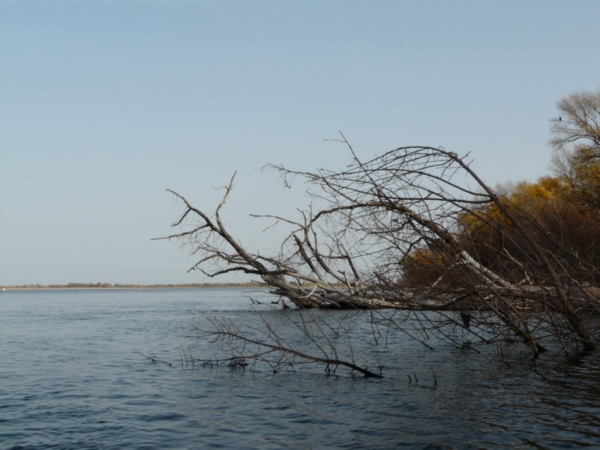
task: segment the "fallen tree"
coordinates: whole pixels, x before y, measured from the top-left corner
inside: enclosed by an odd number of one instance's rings
[[[183,195],[169,190],[183,204],[183,212],[172,226],[180,228],[179,232],[159,239],[177,239],[199,258],[189,270],[198,270],[212,278],[237,271],[255,276],[275,295],[290,302],[297,308],[370,309],[395,309],[411,314],[429,310],[457,312],[419,318],[425,333],[433,332],[453,343],[455,327],[461,327],[474,341],[485,342],[518,338],[527,343],[536,356],[546,350],[543,341],[551,340],[560,344],[566,354],[595,349],[598,341],[597,321],[593,318],[600,310],[600,303],[593,290],[581,285],[562,261],[549,251],[545,242],[556,242],[555,237],[535,215],[515,205],[488,186],[471,168],[465,158],[440,148],[418,146],[398,148],[367,161],[361,161],[342,135],[352,159],[351,165],[340,171],[299,172],[280,166],[267,166],[279,174],[286,188],[300,180],[306,183],[312,202],[295,220],[273,215],[263,217],[288,224],[292,230],[283,241],[277,256],[248,251],[224,226],[221,213],[234,187],[235,174],[224,189],[224,197],[212,215],[193,206]],[[499,237],[503,244],[487,250],[494,253],[495,268],[486,266],[477,253],[482,236],[473,228],[472,223],[484,224],[486,229]],[[219,325],[217,336],[244,340],[243,335]],[[400,328],[406,319],[397,317],[379,322]],[[560,254],[569,254],[569,248],[563,248]]]

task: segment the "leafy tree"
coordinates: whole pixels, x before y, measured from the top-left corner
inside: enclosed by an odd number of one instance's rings
[[[594,284],[598,279],[598,270],[600,263],[598,244],[600,240],[600,224],[596,219],[596,212],[575,201],[568,183],[562,177],[542,177],[535,183],[522,182],[512,185],[505,185],[498,188],[502,193],[502,201],[535,241],[537,245],[559,262],[571,281]],[[523,281],[522,261],[527,258],[523,237],[496,205],[492,204],[461,216],[460,221],[462,228],[461,241],[470,253],[477,256],[483,264],[515,283]],[[503,254],[511,256],[506,259]]]

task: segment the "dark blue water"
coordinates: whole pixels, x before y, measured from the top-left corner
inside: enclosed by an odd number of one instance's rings
[[[0,448],[149,448],[445,448],[571,448],[600,446],[600,358],[596,354],[577,361],[566,362],[552,354],[533,364],[527,352],[515,350],[502,361],[496,348],[478,353],[438,344],[433,352],[399,334],[390,335],[376,348],[362,342],[360,334],[353,349],[366,363],[384,366],[384,380],[325,376],[322,367],[304,366],[293,372],[274,373],[265,366],[240,370],[212,366],[181,367],[181,347],[197,358],[209,359],[224,353],[205,339],[185,339],[208,325],[198,312],[205,312],[260,326],[261,319],[239,289],[182,290],[0,291]],[[281,312],[264,311],[269,323],[279,323]],[[173,363],[171,367],[145,359],[139,352]],[[334,322],[345,313],[326,312]]]

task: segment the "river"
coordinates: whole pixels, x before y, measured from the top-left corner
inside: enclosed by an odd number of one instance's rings
[[[479,353],[439,344],[432,351],[399,333],[390,335],[375,348],[355,342],[353,350],[383,366],[384,379],[369,379],[349,376],[348,372],[338,371],[341,376],[327,376],[323,367],[309,366],[277,373],[264,366],[233,370],[225,366],[182,363],[182,348],[199,358],[210,359],[223,353],[206,338],[185,338],[208,326],[202,313],[260,326],[260,315],[276,320],[282,313],[263,306],[261,315],[239,289],[138,289],[134,290],[44,290],[0,292],[0,449],[72,449],[319,448],[404,448],[427,449],[504,448],[571,448],[600,446],[600,358],[596,353],[569,363],[558,355],[546,354],[535,363],[528,352],[517,349],[503,359],[494,348]],[[140,354],[151,355],[172,364],[151,361]],[[334,320],[346,313],[327,312]],[[252,294],[270,303],[263,292]]]

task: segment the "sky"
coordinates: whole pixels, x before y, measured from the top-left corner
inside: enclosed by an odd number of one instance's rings
[[[150,240],[170,233],[181,207],[165,189],[174,189],[200,208],[212,212],[220,200],[223,187],[237,170],[234,190],[223,211],[225,223],[244,245],[256,251],[276,251],[280,235],[263,231],[270,223],[249,217],[251,213],[293,216],[310,201],[304,195],[283,190],[276,175],[260,169],[269,162],[301,170],[340,169],[350,162],[347,148],[332,141],[342,132],[362,159],[402,146],[413,145],[441,146],[460,155],[471,154],[472,166],[488,184],[535,179],[550,172],[549,119],[557,115],[556,101],[580,89],[595,90],[600,84],[600,61],[598,54],[600,1],[56,1],[0,0],[0,285],[63,284],[70,282],[160,284],[218,281],[188,270],[195,260],[175,242]],[[246,281],[241,276],[219,281]]]

